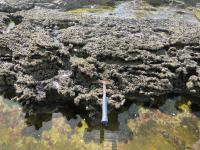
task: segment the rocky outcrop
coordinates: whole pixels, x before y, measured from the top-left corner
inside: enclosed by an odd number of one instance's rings
[[[194,6],[198,5],[197,3],[199,2],[195,0],[144,0],[146,1],[150,4],[154,6],[156,6],[169,5],[169,4],[173,6],[179,7],[180,8],[184,8],[188,6]]]
[[[21,11],[10,15],[4,14],[1,17],[2,21],[6,18],[15,18],[19,23],[8,33],[4,34],[0,34],[0,85],[2,89],[11,87],[15,94],[12,99],[20,102],[25,105],[29,105],[33,103],[49,101],[54,102],[74,102],[89,109],[95,107],[99,107],[101,103],[102,93],[102,85],[96,82],[100,79],[108,79],[113,81],[112,85],[108,87],[108,94],[110,106],[115,108],[119,108],[124,104],[126,100],[132,100],[138,96],[146,98],[153,98],[171,93],[184,94],[200,97],[200,28],[198,24],[182,22],[174,22],[170,20],[146,20],[120,19],[97,17],[86,15],[74,15],[48,9],[36,9],[27,11]]]
[[[76,0],[1,0],[0,3],[0,12],[14,12],[22,10],[27,10],[31,9],[35,7],[39,7],[51,9],[59,9],[66,10],[83,6],[83,5],[96,4],[103,4],[108,3],[114,1],[112,0]]]

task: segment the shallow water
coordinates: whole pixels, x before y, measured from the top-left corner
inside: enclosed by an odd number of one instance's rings
[[[191,6],[195,6],[199,5],[200,1],[200,0],[180,0],[186,3],[187,5]]]
[[[172,2],[164,5],[154,6],[149,4],[147,0],[147,2],[141,1],[124,1],[116,2],[115,5],[90,5],[81,7],[81,8],[70,10],[66,13],[86,14],[95,16],[100,17],[108,17],[136,19],[174,19],[174,21],[183,21],[193,23],[200,23],[198,18],[195,15],[193,10],[195,10],[200,5],[200,1],[198,0],[191,0],[193,1],[187,0],[181,0],[185,2],[185,7],[179,7],[177,6],[178,4]]]
[[[45,113],[28,115],[22,111],[22,107],[21,106],[2,97],[0,97],[0,145],[0,150],[11,150],[15,149],[20,150],[45,150],[50,148],[55,150],[66,149],[72,150],[75,149],[79,150],[84,149],[90,150],[101,149],[112,150],[116,149],[121,150],[132,150],[133,148],[139,150],[179,150],[196,148],[198,149],[198,143],[200,140],[200,118],[191,109],[191,102],[186,100],[183,101],[178,98],[169,99],[158,109],[147,108],[139,104],[133,104],[127,109],[122,110],[118,112],[116,111],[111,111],[109,117],[109,126],[105,127],[100,125],[100,118],[97,117],[97,120],[90,120],[84,115],[74,114],[66,109],[51,113]],[[179,106],[179,110],[175,109],[178,102]],[[174,110],[176,110],[176,114],[174,115]]]

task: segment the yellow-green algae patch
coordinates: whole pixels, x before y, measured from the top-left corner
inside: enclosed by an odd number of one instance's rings
[[[131,150],[133,147],[138,150],[182,150],[188,148],[188,149],[192,149],[193,147],[199,139],[200,119],[196,116],[188,112],[180,113],[176,116],[171,116],[163,113],[157,110],[158,111],[151,111],[149,110],[145,112],[144,110],[141,112],[139,112],[139,117],[134,119],[130,119],[128,122],[129,127],[135,135],[133,139],[128,142],[128,144],[120,143],[118,144],[118,148],[121,149]]]
[[[192,104],[190,100],[185,100],[187,101],[178,101],[177,104],[179,110],[183,112],[187,112],[191,111],[191,104]]]
[[[35,138],[32,136],[26,136],[21,133],[27,126],[23,117],[23,113],[18,105],[10,105],[9,101],[5,101],[2,96],[0,99],[0,150],[14,150],[12,149],[21,150],[63,150],[61,149],[68,150],[112,150],[112,142],[106,141],[102,143],[88,142],[86,143],[84,140],[84,133],[88,126],[88,125],[84,119],[81,119],[80,126],[70,126],[67,119],[60,113],[52,118],[51,122],[52,126],[49,130],[44,130],[41,134],[39,138]],[[131,139],[126,143],[117,140],[117,150],[130,150],[134,149],[139,150],[181,150],[186,149],[191,150],[195,148],[195,150],[199,150],[199,146],[197,141],[199,140],[200,118],[186,110],[189,110],[190,102],[188,101],[187,103],[183,103],[184,106],[181,106],[182,112],[177,114],[176,116],[168,115],[157,110],[146,109],[141,106],[138,113],[138,117],[128,120],[128,126],[134,134],[133,139]]]
[[[115,7],[114,6],[100,5],[94,5],[96,6],[86,7],[74,9],[67,11],[70,13],[80,14],[81,13],[99,13],[108,12],[112,12],[113,11]]]
[[[60,114],[60,116],[55,118],[52,118],[52,126],[50,130],[43,131],[39,139],[37,139],[32,136],[23,136],[22,133],[23,129],[27,127],[26,123],[23,119],[21,109],[5,104],[4,99],[3,97],[0,97],[0,136],[0,150],[15,150],[13,149],[20,150],[59,150],[63,149],[68,150],[85,150],[85,149],[89,150],[98,149],[103,150],[104,148],[103,146],[99,144],[95,144],[94,142],[86,143],[84,142],[83,137],[85,129],[88,127],[87,124],[83,118],[81,121],[82,126],[80,127],[77,126],[74,130],[70,138],[69,135],[72,131],[72,129],[68,123],[67,122],[66,118]]]
[[[196,18],[200,20],[200,8],[196,8],[192,10],[194,11],[193,12],[196,17]]]

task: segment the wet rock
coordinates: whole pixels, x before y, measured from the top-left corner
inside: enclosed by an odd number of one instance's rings
[[[159,6],[165,4],[169,4],[170,0],[146,0],[147,2],[154,6]]]
[[[184,1],[180,0],[146,0],[148,3],[154,6],[156,6],[169,5],[170,3],[170,5],[175,6],[179,8],[186,8],[187,5]],[[190,2],[187,3],[192,4]]]
[[[101,4],[105,3],[112,2],[112,0],[83,0],[85,1],[79,0],[44,0],[2,0],[0,3],[0,11],[5,12],[14,12],[22,10],[27,10],[31,9],[35,7],[39,7],[51,9],[63,9],[67,10],[67,9],[80,7],[84,5],[87,5],[93,3]]]

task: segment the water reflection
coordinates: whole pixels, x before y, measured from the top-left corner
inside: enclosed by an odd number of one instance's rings
[[[200,1],[198,0],[194,0],[170,1],[166,1],[152,0],[140,1],[134,0],[136,1],[124,1],[116,2],[115,5],[111,5],[105,6],[107,5],[100,6],[102,5],[92,5],[84,6],[80,8],[72,10],[70,10],[66,13],[85,14],[87,14],[100,17],[110,17],[134,19],[172,19],[175,21],[181,21],[193,23],[199,23],[198,18],[195,12],[196,8],[200,6]]]
[[[110,119],[109,126],[105,127],[100,125],[100,117],[96,120],[87,118],[87,115],[81,115],[72,111],[67,114],[67,109],[58,111],[51,113],[37,113],[29,115],[23,112],[21,106],[6,99],[0,96],[0,134],[2,135],[0,138],[0,150],[7,150],[12,149],[27,150],[34,149],[39,150],[52,148],[56,150],[63,149],[103,149],[121,149],[126,150],[134,148],[138,150],[166,149],[169,150],[174,149],[179,150],[186,149],[193,149],[199,146],[200,140],[200,123],[199,112],[192,113],[192,102],[186,98],[176,97],[168,98],[164,104],[158,109],[154,109],[145,107],[141,104],[131,104],[128,109],[124,109],[118,112],[114,111],[110,111]]]

